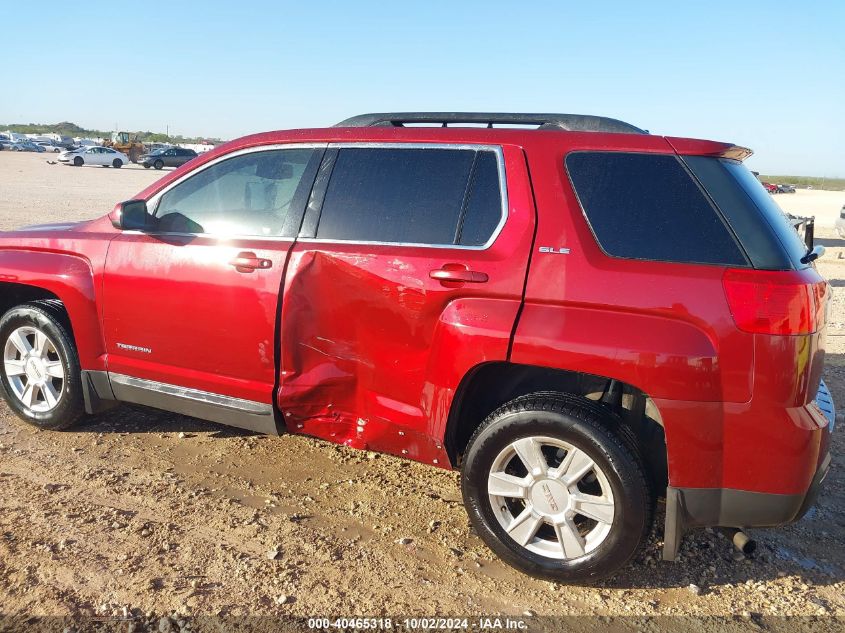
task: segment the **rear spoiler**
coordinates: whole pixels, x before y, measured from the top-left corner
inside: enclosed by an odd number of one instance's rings
[[[678,154],[711,156],[743,161],[752,155],[753,151],[748,148],[728,143],[685,138],[669,137],[665,138]]]
[[[720,155],[722,157],[737,160],[741,162],[750,157],[753,153],[752,149],[734,145],[724,150]]]

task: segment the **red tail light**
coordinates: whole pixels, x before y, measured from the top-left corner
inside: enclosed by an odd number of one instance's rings
[[[823,324],[826,281],[809,280],[803,271],[766,271],[730,269],[724,273],[723,285],[732,316],[738,328],[746,332],[779,335],[791,335],[808,334],[816,331]]]

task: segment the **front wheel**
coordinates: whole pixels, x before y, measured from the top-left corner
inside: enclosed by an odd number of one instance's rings
[[[115,159],[114,159],[112,164],[114,168],[121,168],[123,164],[122,160],[117,158]]]
[[[0,383],[10,408],[26,422],[44,430],[60,430],[72,426],[84,413],[80,365],[74,342],[56,308],[48,302],[35,302],[12,308],[0,320],[0,342],[3,352],[3,363],[0,369]]]
[[[73,158],[73,165],[78,167],[83,165],[84,161],[81,157],[78,156]]]
[[[495,553],[515,568],[538,578],[567,583],[591,583],[611,575],[627,564],[642,546],[650,528],[653,504],[642,463],[630,444],[614,431],[619,421],[610,412],[588,400],[563,394],[539,393],[516,398],[490,415],[474,434],[465,453],[462,471],[462,487],[464,502],[475,530]]]
[[[162,160],[156,160],[154,163],[154,167],[156,170],[160,170],[163,168],[164,164]]]

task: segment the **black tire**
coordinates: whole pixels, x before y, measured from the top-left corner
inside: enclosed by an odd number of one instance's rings
[[[471,438],[464,456],[461,479],[464,503],[474,528],[489,547],[508,564],[534,577],[564,583],[592,583],[612,575],[626,565],[642,547],[651,528],[654,503],[640,456],[626,439],[612,430],[618,426],[618,419],[602,406],[585,399],[558,393],[544,392],[522,396],[500,407],[483,422]],[[524,547],[511,538],[496,516],[488,491],[488,477],[496,459],[509,445],[520,439],[539,436],[555,439],[570,445],[586,454],[602,472],[613,496],[613,517],[602,540],[590,551],[572,558],[556,558],[539,554]],[[536,544],[542,533],[537,531],[531,542]],[[541,523],[541,530],[552,529]]]
[[[73,160],[73,165],[78,167],[83,165],[84,161],[82,157],[78,156],[75,156]]]
[[[64,376],[59,397],[55,406],[48,411],[34,411],[17,396],[11,386],[5,363],[0,364],[0,386],[10,408],[24,421],[43,430],[60,430],[68,428],[77,422],[84,414],[84,405],[81,384],[81,371],[77,351],[63,312],[55,301],[40,301],[21,305],[11,309],[0,318],[0,351],[5,351],[10,335],[22,326],[41,330],[55,346],[55,351],[64,371]]]
[[[150,167],[150,165],[145,163],[144,162],[143,166],[145,169],[149,169]]]
[[[112,164],[114,168],[121,168],[123,164],[122,160],[118,158],[114,159]]]
[[[154,167],[156,170],[160,170],[163,168],[164,164],[162,160],[156,160],[154,163]]]

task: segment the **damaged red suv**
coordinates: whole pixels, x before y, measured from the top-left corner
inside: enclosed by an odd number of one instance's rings
[[[833,406],[821,377],[829,289],[812,262],[820,253],[806,246],[756,178],[741,163],[751,152],[728,143],[650,135],[632,125],[603,117],[555,114],[397,113],[356,116],[333,128],[272,132],[233,140],[164,177],[104,218],[73,225],[33,227],[0,235],[0,344],[5,352],[0,379],[9,406],[26,421],[48,431],[61,429],[119,402],[133,402],[262,432],[304,434],[461,471],[464,500],[475,530],[502,559],[529,574],[556,581],[588,582],[613,574],[636,554],[651,528],[656,501],[666,498],[664,557],[674,558],[684,531],[697,526],[776,526],[796,520],[809,508],[828,469]]]

